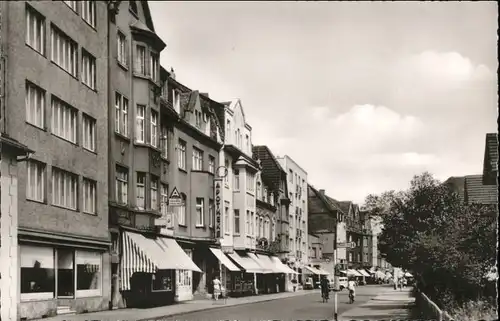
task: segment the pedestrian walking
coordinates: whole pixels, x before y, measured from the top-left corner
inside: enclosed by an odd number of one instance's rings
[[[214,299],[217,301],[221,293],[221,285],[222,287],[221,281],[220,281],[218,276],[215,276],[214,280],[213,281],[213,286],[214,290],[213,291],[214,295]]]

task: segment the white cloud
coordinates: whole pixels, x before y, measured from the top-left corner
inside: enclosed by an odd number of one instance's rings
[[[429,50],[399,60],[394,66],[394,84],[413,85],[417,84],[426,88],[430,87],[447,88],[454,88],[465,85],[471,81],[491,80],[495,78],[494,75],[487,66],[474,63],[468,58],[455,51],[447,52],[438,52]]]

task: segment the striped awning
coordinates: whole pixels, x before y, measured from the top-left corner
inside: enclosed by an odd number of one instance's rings
[[[174,239],[162,238],[158,238],[154,239],[148,238],[141,234],[130,232],[122,232],[122,252],[123,254],[121,262],[121,277],[120,290],[130,290],[130,279],[135,272],[155,273],[158,270],[190,270],[198,272],[202,272],[185,252],[181,248]]]
[[[278,257],[272,256],[270,258],[278,268],[279,269],[283,272],[281,273],[292,274],[300,274],[286,265],[282,263],[280,259]]]
[[[210,250],[217,258],[223,266],[224,265],[228,270],[233,271],[241,271],[236,265],[232,263],[230,259],[219,249],[215,248],[210,248]]]
[[[353,269],[348,269],[347,271],[347,275],[350,276],[355,276],[362,277],[363,275],[359,272]]]
[[[361,276],[370,277],[370,274],[366,272],[366,271],[362,269],[358,269],[357,272],[359,272],[359,273],[363,275]]]

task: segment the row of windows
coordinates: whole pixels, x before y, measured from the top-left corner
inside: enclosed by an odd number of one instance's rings
[[[245,135],[245,143],[243,146],[243,137],[239,128],[237,129],[233,132],[231,130],[231,121],[228,119],[226,122],[226,136],[229,140],[230,137],[234,137],[234,144],[240,149],[247,153],[251,153],[252,152],[250,138],[248,134]]]
[[[263,188],[261,182],[257,182],[256,192],[257,196],[257,199],[270,204],[274,206],[275,205],[274,198],[274,193],[271,192],[269,193],[267,188]]]
[[[78,44],[73,39],[52,23],[50,27],[51,55],[51,59],[54,63],[73,76],[78,78]],[[46,49],[45,42],[45,18],[31,6],[26,5],[26,44],[36,51],[45,56]],[[96,82],[97,78],[96,71],[96,58],[82,47],[81,50],[81,61],[80,76],[82,83],[96,91]],[[82,15],[82,17],[89,17],[93,15],[92,21],[95,23],[95,3],[91,1],[92,5],[83,5],[84,11],[92,11]]]
[[[144,76],[150,78],[155,82],[159,82],[159,71],[160,67],[159,60],[159,54],[153,51],[148,50],[146,46],[138,43],[135,47],[134,72],[137,75]],[[122,31],[118,31],[117,36],[117,60],[119,64],[126,68],[127,68],[129,64],[128,43],[126,36]]]
[[[76,13],[81,15],[82,19],[95,29],[96,27],[96,2],[94,1],[62,1],[65,3]]]
[[[78,140],[77,134],[78,130],[78,110],[53,94],[51,96],[51,133],[72,143],[77,144]],[[26,121],[29,123],[42,129],[46,127],[45,121],[46,107],[46,91],[40,87],[26,80],[25,91]],[[88,150],[96,152],[96,120],[92,117],[82,112],[81,123],[81,146]]]
[[[187,169],[186,159],[187,147],[187,143],[180,138],[176,147],[177,153],[177,159],[178,167],[183,170]],[[201,150],[193,146],[192,157],[192,170],[200,171],[205,170],[204,161],[204,152]],[[215,173],[215,156],[209,155],[208,159],[208,163],[207,170],[211,173]]]
[[[52,197],[51,204],[57,206],[77,211],[79,208],[79,195],[81,198],[81,205],[83,212],[91,214],[96,214],[97,195],[96,190],[97,186],[96,181],[82,176],[81,184],[79,181],[79,176],[73,173],[52,166],[51,173],[51,183]],[[47,199],[46,191],[47,183],[46,175],[47,169],[46,164],[32,160],[27,162],[26,199],[45,203]],[[79,194],[79,188],[83,191]]]

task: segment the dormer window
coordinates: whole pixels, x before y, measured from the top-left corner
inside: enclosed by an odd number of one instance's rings
[[[206,113],[201,114],[203,115],[203,121],[206,123],[208,121],[208,117]]]
[[[146,49],[145,47],[141,45],[137,45],[136,48],[136,59],[135,72],[138,74],[142,75],[146,75]]]
[[[173,91],[172,89],[172,103],[174,108],[177,113],[180,113],[180,95],[179,91],[174,89]]]
[[[150,74],[151,78],[154,82],[158,82],[159,78],[158,79],[159,60],[158,54],[151,52],[150,55]]]
[[[195,111],[195,126],[199,129],[201,129],[202,125],[202,113],[200,111],[196,110]]]

